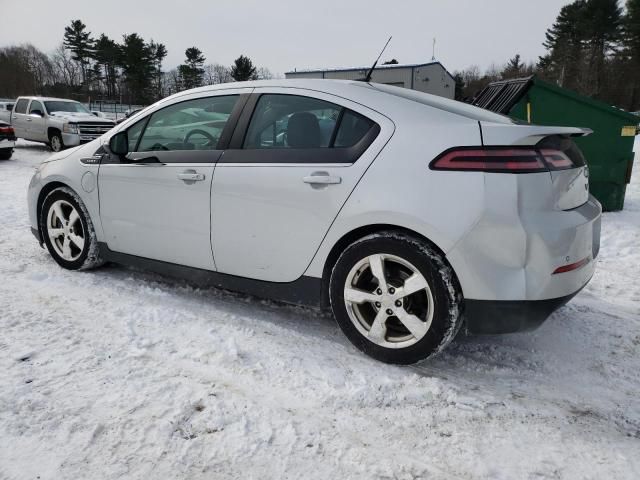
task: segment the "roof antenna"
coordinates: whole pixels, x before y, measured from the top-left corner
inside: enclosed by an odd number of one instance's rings
[[[374,70],[376,66],[382,55],[386,49],[392,38],[392,36],[391,35],[380,53],[378,57],[368,72],[366,76],[363,81],[367,83],[369,83],[371,79]]]

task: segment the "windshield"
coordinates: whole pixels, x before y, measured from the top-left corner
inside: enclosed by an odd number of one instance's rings
[[[44,101],[46,108],[49,113],[60,112],[85,113],[90,114],[90,111],[83,105],[77,102],[69,101]]]

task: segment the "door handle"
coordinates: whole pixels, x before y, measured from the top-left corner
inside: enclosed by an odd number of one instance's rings
[[[311,175],[303,177],[303,182],[313,185],[321,185],[340,184],[342,180],[340,176],[333,176],[326,172],[313,172]]]
[[[205,181],[205,175],[201,173],[198,173],[194,170],[186,170],[177,174],[177,178],[187,183],[192,183],[198,181]]]

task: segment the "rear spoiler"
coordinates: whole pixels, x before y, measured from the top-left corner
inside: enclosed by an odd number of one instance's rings
[[[558,135],[574,137],[580,137],[589,135],[594,132],[589,128],[567,127],[545,126],[530,125],[528,124],[523,125],[496,123],[479,121],[483,146],[488,146],[497,145],[501,146],[512,145],[535,145],[541,140],[546,137],[554,135]]]

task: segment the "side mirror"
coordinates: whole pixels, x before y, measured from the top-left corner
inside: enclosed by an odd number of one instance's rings
[[[109,148],[112,153],[121,157],[127,156],[128,152],[128,136],[126,131],[118,133],[111,137],[109,144]]]
[[[40,117],[43,117],[44,115],[42,111],[38,109],[35,109],[30,112],[31,115],[36,115]]]

